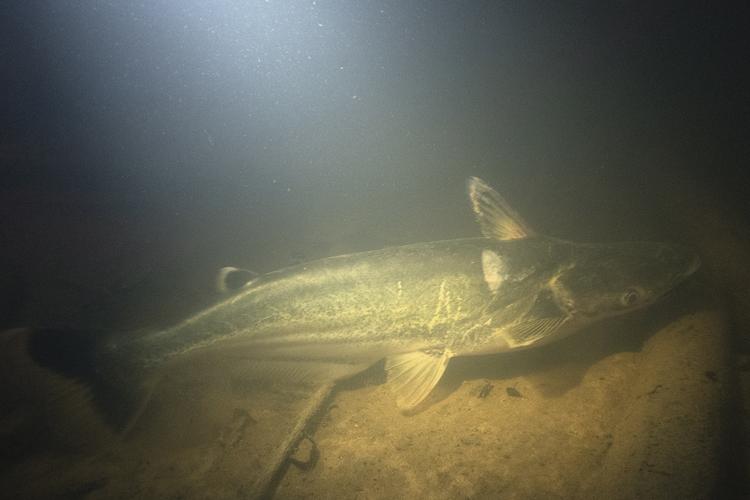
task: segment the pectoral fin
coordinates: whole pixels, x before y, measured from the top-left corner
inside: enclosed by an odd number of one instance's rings
[[[394,391],[399,408],[405,411],[412,410],[427,397],[443,375],[451,355],[449,350],[431,350],[429,351],[418,351],[392,356],[386,359],[385,367],[390,387]]]
[[[554,335],[566,321],[568,318],[563,315],[558,317],[544,318],[526,321],[511,326],[506,329],[505,334],[506,340],[511,348],[515,348],[524,347],[538,342],[544,338]]]

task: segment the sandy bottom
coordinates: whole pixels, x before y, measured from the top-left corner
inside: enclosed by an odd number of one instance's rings
[[[295,458],[312,461],[308,467],[290,466],[277,485],[275,498],[710,498],[720,493],[725,406],[730,394],[727,327],[722,313],[702,294],[698,283],[641,314],[608,323],[553,345],[525,352],[453,360],[442,382],[420,413],[401,415],[377,367],[341,387],[326,407],[310,440],[303,443]],[[253,496],[254,484],[304,408],[315,387],[279,385],[271,379],[260,385],[246,382],[241,361],[199,358],[166,371],[145,413],[126,439],[97,440],[96,452],[44,447],[6,464],[0,487],[15,498],[247,498]],[[12,414],[3,422],[5,439],[16,429],[23,416]],[[66,435],[68,444],[75,444],[76,435]],[[81,431],[95,435],[94,428]]]

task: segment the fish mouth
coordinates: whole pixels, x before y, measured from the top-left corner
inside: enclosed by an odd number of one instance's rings
[[[666,295],[670,293],[679,285],[685,281],[699,270],[702,263],[700,258],[697,253],[687,249],[679,257],[679,266],[670,279],[666,283],[667,290],[661,295]]]
[[[688,265],[688,267],[681,275],[682,278],[686,278],[690,276],[696,272],[701,266],[701,261],[700,257],[696,254],[692,253],[691,259]]]
[[[669,250],[665,251],[663,264],[672,268],[673,276],[672,284],[677,284],[695,273],[701,266],[701,260],[698,254],[692,249],[686,246],[674,244],[670,246]]]

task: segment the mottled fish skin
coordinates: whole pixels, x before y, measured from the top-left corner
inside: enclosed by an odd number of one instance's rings
[[[429,242],[328,258],[269,273],[254,281],[237,294],[167,330],[147,335],[138,340],[141,361],[148,367],[196,349],[228,342],[251,349],[264,347],[295,348],[303,357],[337,359],[337,351],[345,345],[342,356],[373,361],[390,354],[421,349],[449,348],[454,355],[505,351],[532,346],[508,343],[501,333],[506,326],[552,314],[564,315],[567,324],[533,343],[539,345],[569,334],[602,316],[620,314],[582,300],[590,295],[595,299],[607,289],[583,269],[593,266],[617,267],[617,259],[631,252],[636,260],[642,248],[655,255],[670,246],[657,243],[580,244],[549,238],[539,237],[504,242],[485,237]],[[502,266],[493,286],[483,256],[490,252]],[[670,290],[682,273],[670,273],[659,287]],[[640,283],[652,282],[655,276],[637,276]],[[602,268],[598,276],[607,278]]]
[[[99,347],[96,357],[99,365],[125,366],[125,370],[150,368],[204,348],[225,348],[264,360],[325,361],[365,366],[386,357],[385,367],[400,406],[409,410],[424,400],[441,377],[451,357],[531,348],[564,337],[594,322],[649,305],[695,271],[700,263],[693,252],[675,245],[656,243],[581,244],[543,236],[529,227],[499,194],[480,179],[470,178],[467,184],[468,195],[484,237],[421,243],[323,259],[252,278],[231,297],[169,329],[155,333],[111,337]],[[219,276],[237,278],[236,268],[224,268]]]
[[[257,280],[234,296],[190,318],[173,328],[141,338],[144,361],[148,364],[157,364],[163,360],[198,348],[232,340],[247,346],[275,346],[328,345],[330,357],[335,357],[336,347],[342,344],[359,346],[356,350],[364,356],[376,358],[391,353],[438,346],[459,349],[466,340],[464,333],[488,322],[486,309],[493,299],[483,276],[481,257],[483,249],[496,247],[496,243],[486,238],[473,238],[410,245],[324,259],[270,273]],[[329,357],[322,352],[318,357]]]
[[[13,333],[15,377],[48,380],[50,397],[72,409],[73,423],[81,402],[73,399],[91,400],[108,425],[126,434],[142,413],[160,377],[159,367],[211,351],[219,370],[237,360],[245,377],[267,377],[269,372],[305,373],[305,382],[330,384],[356,373],[383,359],[389,385],[400,408],[409,412],[425,401],[444,373],[451,357],[533,348],[569,335],[596,321],[645,307],[664,295],[698,268],[699,258],[687,248],[663,243],[583,244],[547,237],[530,227],[499,194],[479,178],[469,178],[466,190],[483,237],[421,243],[323,259],[260,275],[228,266],[218,271],[217,288],[234,294],[171,328],[160,331],[105,334],[45,329]],[[71,400],[59,397],[61,375]]]

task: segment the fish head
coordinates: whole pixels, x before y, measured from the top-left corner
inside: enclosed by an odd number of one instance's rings
[[[622,314],[648,306],[672,290],[700,267],[700,260],[697,254],[688,248],[673,244],[649,242],[625,243],[575,246],[569,265],[553,278],[550,285],[559,305],[579,321],[588,322]]]

